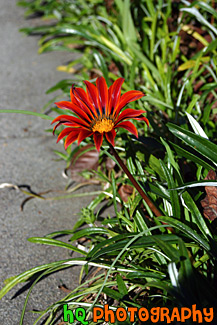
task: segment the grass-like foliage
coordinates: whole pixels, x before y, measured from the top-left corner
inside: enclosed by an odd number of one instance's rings
[[[81,211],[81,216],[73,229],[57,231],[42,238],[30,238],[29,241],[40,244],[58,246],[80,253],[80,257],[38,266],[6,281],[5,286],[0,292],[0,297],[4,296],[10,289],[19,283],[35,279],[28,295],[26,302],[33,286],[44,276],[56,271],[76,265],[81,265],[80,285],[65,297],[41,312],[35,324],[47,317],[44,324],[55,324],[66,302],[71,309],[81,306],[86,308],[91,325],[91,309],[96,304],[102,306],[106,303],[115,307],[169,307],[190,307],[195,303],[198,309],[213,307],[217,311],[217,243],[216,239],[217,197],[217,177],[215,173],[217,166],[217,77],[216,73],[217,53],[217,8],[214,1],[135,0],[51,1],[19,1],[26,9],[26,16],[41,16],[41,26],[22,29],[25,33],[41,35],[39,43],[39,53],[61,50],[80,53],[78,60],[57,68],[73,74],[72,79],[64,80],[51,87],[48,92],[62,89],[62,97],[68,96],[72,82],[83,88],[82,79],[95,81],[96,77],[103,76],[109,85],[119,77],[124,77],[123,91],[134,89],[143,91],[146,96],[130,107],[147,110],[150,128],[139,121],[135,122],[139,135],[138,139],[129,136],[125,130],[119,131],[116,138],[116,149],[139,184],[161,213],[161,217],[156,217],[121,169],[105,142],[100,150],[98,169],[81,174],[87,178],[92,177],[98,180],[102,187],[100,194],[86,207]],[[66,155],[57,152],[73,169],[73,162],[88,151],[77,148],[73,151],[69,146]],[[114,211],[102,219],[101,212],[113,204]],[[69,243],[55,239],[57,235],[69,236]],[[100,268],[99,272],[91,273],[92,268]],[[22,324],[26,303],[19,323]],[[80,143],[82,148],[92,140]],[[52,107],[58,113],[62,110]],[[123,324],[132,324],[129,320]]]

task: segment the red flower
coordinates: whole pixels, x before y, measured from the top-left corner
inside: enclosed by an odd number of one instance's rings
[[[144,120],[148,126],[148,119],[140,115],[146,112],[143,110],[123,109],[127,104],[143,97],[145,95],[140,91],[132,90],[127,92],[121,96],[121,87],[124,81],[123,77],[118,79],[108,88],[105,80],[103,77],[99,77],[96,81],[96,87],[88,81],[84,81],[86,85],[87,93],[81,88],[75,88],[73,85],[70,92],[71,96],[71,102],[63,101],[55,103],[59,108],[71,110],[77,117],[66,115],[61,115],[54,119],[52,123],[58,122],[53,131],[61,124],[68,126],[58,136],[57,142],[66,136],[65,145],[65,149],[77,139],[79,145],[82,140],[92,135],[95,143],[96,149],[99,151],[103,141],[103,137],[105,134],[107,140],[114,146],[114,141],[116,134],[115,128],[116,129],[120,127],[124,128],[138,137],[137,129],[132,123],[126,120],[130,118]]]

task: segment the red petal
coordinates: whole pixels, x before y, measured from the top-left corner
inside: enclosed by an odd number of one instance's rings
[[[114,148],[115,145],[114,140],[116,135],[116,131],[113,129],[109,132],[105,133],[105,135],[109,143],[111,143]]]
[[[91,131],[85,130],[81,130],[80,132],[77,141],[78,139],[78,146],[81,142],[81,141],[88,137],[92,135],[94,133]]]
[[[102,144],[103,140],[103,134],[101,133],[95,132],[93,135],[94,140],[95,144],[97,150],[100,151],[100,148]]]
[[[68,109],[72,111],[76,114],[77,114],[79,118],[84,119],[87,123],[90,122],[91,122],[91,120],[87,114],[78,106],[70,102],[66,101],[63,101],[55,103],[59,108],[64,109]]]
[[[78,128],[77,124],[73,122],[69,122],[65,123],[61,123],[65,125],[63,126],[68,126]]]
[[[110,97],[109,103],[108,114],[114,114],[120,99],[121,93],[121,88],[124,81],[124,78],[119,78],[110,86],[109,91],[109,99]]]
[[[84,121],[72,116],[66,115],[61,115],[57,117],[52,121],[51,125],[52,124],[56,122],[62,122],[62,124],[64,123],[71,122],[75,123],[76,126],[80,126],[85,128],[88,129],[89,129],[90,125]]]
[[[132,123],[128,121],[123,121],[125,122],[122,122],[115,126],[117,127],[114,128],[118,128],[121,127],[127,130],[133,134],[138,138],[138,133],[136,128],[133,123]]]
[[[62,124],[66,126],[68,126],[78,128],[78,125],[76,123],[72,122],[67,122],[63,121],[58,123],[57,124],[53,129],[53,136],[54,134],[56,129]]]
[[[53,131],[53,136],[55,132],[55,131],[57,128],[58,127],[62,124],[64,123],[60,122],[58,123],[56,123],[58,124],[54,126]],[[51,124],[52,124],[52,123],[51,122]]]
[[[102,112],[102,114],[106,114],[107,113],[108,99],[108,88],[105,79],[103,77],[99,77],[98,79],[97,77],[96,83],[98,90],[99,97],[99,101],[101,106]]]
[[[102,111],[100,111],[100,108],[98,96],[98,91],[96,87],[91,83],[88,81],[84,81],[85,85],[86,83],[88,97],[90,101],[94,107],[96,111],[97,115],[103,114],[102,113]]]
[[[122,112],[121,113],[118,118],[116,122],[116,124],[121,121],[125,119],[133,118],[138,117],[142,114],[146,112],[147,111],[141,110],[136,110],[132,109],[128,108],[130,109],[126,109]]]
[[[119,112],[129,103],[133,101],[137,100],[146,95],[140,91],[132,90],[127,92],[121,96],[119,104],[116,112],[115,115],[118,116]]]
[[[73,142],[77,140],[79,131],[76,131],[76,128],[75,131],[76,132],[71,132],[67,137],[65,141],[65,150],[67,149],[69,145],[73,143]]]
[[[149,120],[145,117],[141,116],[143,117],[134,118],[134,119],[141,120],[145,121],[145,122],[149,128]]]
[[[87,115],[91,117],[91,119],[92,119],[97,116],[95,109],[89,100],[85,91],[81,88],[74,88],[72,87],[70,91],[71,96],[72,100],[72,102],[74,102],[78,105],[85,111]]]
[[[75,97],[79,97],[82,101],[86,103],[87,101],[88,103],[88,100],[86,92],[85,93],[84,89],[76,87],[74,87],[74,84],[73,84],[70,90],[71,100],[73,103],[75,99]]]
[[[63,138],[67,135],[74,131],[74,128],[66,128],[62,131],[61,131],[57,139],[57,143]]]

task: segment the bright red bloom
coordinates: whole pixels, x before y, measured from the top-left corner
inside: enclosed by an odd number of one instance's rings
[[[77,139],[79,145],[82,140],[92,135],[95,143],[96,149],[99,151],[103,141],[103,137],[105,134],[107,140],[114,146],[114,141],[116,134],[115,129],[120,127],[124,128],[138,137],[137,129],[132,123],[125,120],[130,119],[137,119],[144,120],[148,126],[148,119],[141,115],[146,112],[143,110],[123,109],[127,104],[143,97],[145,95],[140,91],[132,90],[127,92],[121,96],[121,87],[124,81],[123,77],[118,79],[108,88],[105,80],[103,77],[99,77],[96,81],[96,87],[88,81],[85,81],[87,93],[81,88],[75,88],[73,85],[70,92],[71,96],[71,102],[63,101],[55,103],[60,109],[69,109],[78,116],[61,115],[54,119],[52,123],[58,122],[53,131],[61,124],[68,126],[58,136],[57,142],[66,136],[65,145],[65,149]]]

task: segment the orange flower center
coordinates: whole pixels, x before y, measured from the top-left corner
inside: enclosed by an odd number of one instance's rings
[[[94,121],[94,123],[92,127],[92,131],[95,132],[103,133],[104,132],[108,132],[112,130],[114,126],[114,122],[113,121],[109,119],[104,117],[105,118],[103,118],[99,120]]]

